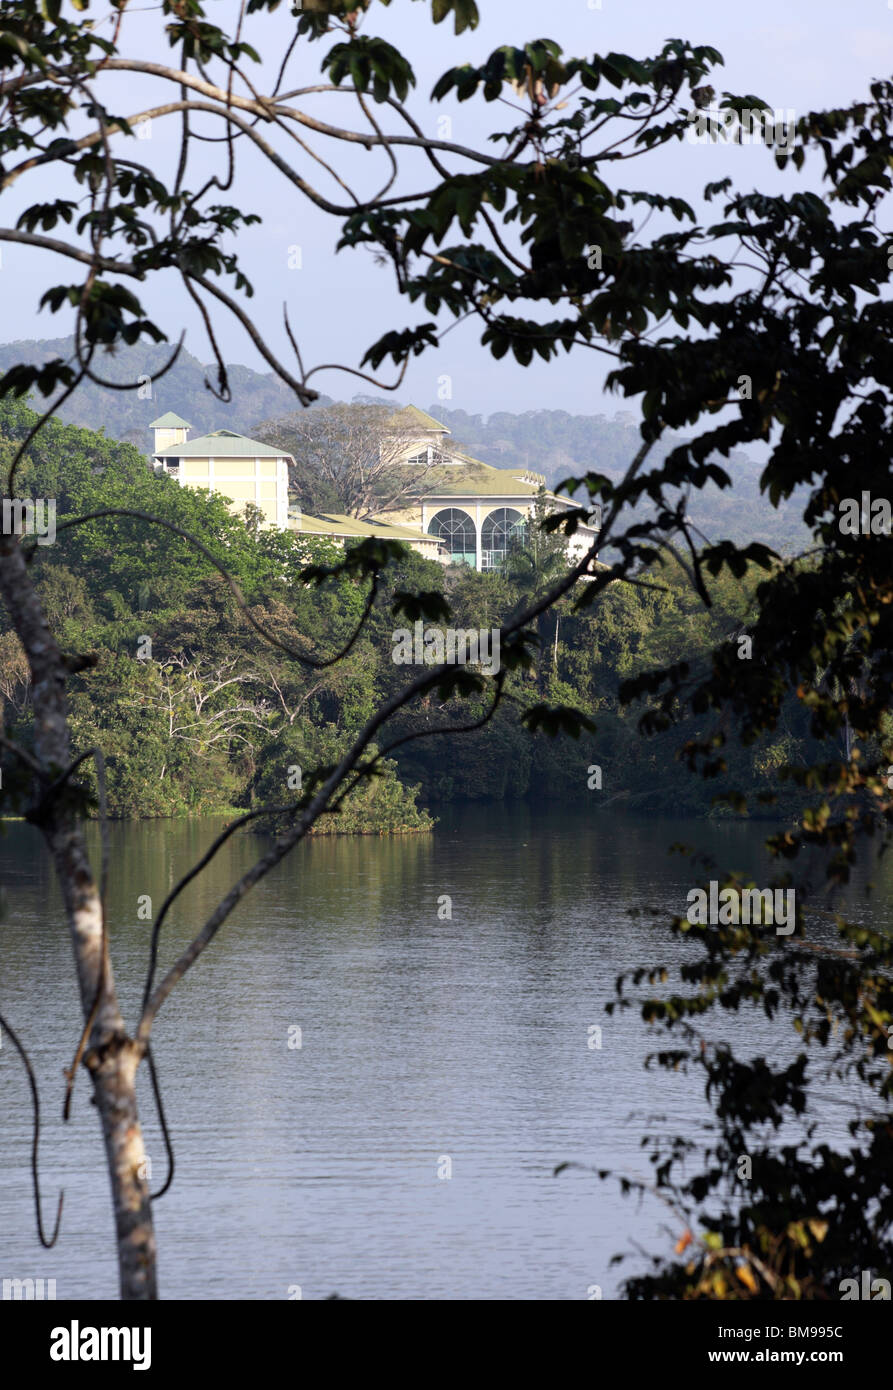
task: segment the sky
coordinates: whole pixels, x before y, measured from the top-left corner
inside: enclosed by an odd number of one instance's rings
[[[451,20],[433,27],[428,0],[394,0],[388,9],[376,4],[375,30],[397,45],[414,66],[419,83],[407,104],[423,129],[435,133],[451,121],[449,139],[483,147],[487,131],[507,128],[515,116],[502,104],[430,102],[430,90],[440,73],[456,63],[481,61],[500,44],[547,37],[559,43],[567,56],[620,51],[638,57],[655,54],[667,38],[677,37],[719,48],[726,65],[711,78],[715,89],[757,94],[779,111],[795,114],[849,102],[866,93],[870,80],[893,73],[893,0],[751,0],[745,5],[710,6],[689,0],[569,0],[478,0],[483,18],[478,28],[455,37]],[[399,299],[391,274],[362,249],[334,253],[341,221],[314,208],[254,151],[241,150],[234,191],[224,196],[263,220],[239,236],[239,258],[256,291],[249,309],[264,336],[291,366],[294,361],[282,326],[285,303],[307,366],[338,362],[357,368],[367,346],[387,330],[427,319],[425,309]],[[610,362],[585,349],[528,367],[493,359],[479,343],[480,327],[473,321],[453,328],[438,349],[413,362],[396,398],[479,414],[546,409],[612,414],[630,404],[603,389]],[[705,183],[731,174],[738,185],[775,189],[820,188],[812,171],[779,173],[770,152],[761,147],[682,144],[622,167],[630,185],[683,195],[695,204]],[[58,336],[70,331],[70,319],[36,307],[46,284],[75,278],[62,258],[3,243],[0,273],[0,340]],[[150,312],[174,340],[185,327],[187,348],[204,362],[212,357],[198,316],[174,276],[141,293]],[[273,16],[254,16],[245,35],[264,57],[259,85],[270,87],[294,24],[287,5]],[[143,4],[126,20],[123,49],[142,58],[170,61],[159,8]],[[110,107],[133,115],[171,92],[151,76],[117,74],[107,78]],[[374,191],[387,177],[386,156],[337,143],[338,166],[364,193]],[[60,174],[41,171],[2,195],[0,218],[11,226],[24,205],[60,195]],[[136,154],[169,179],[177,147],[178,125],[157,119]],[[214,321],[226,360],[267,369],[241,327],[225,314]],[[303,107],[318,117],[358,127],[351,97],[338,95],[310,98]],[[340,371],[328,370],[316,374],[310,384],[341,400],[375,388]],[[317,82],[324,44],[301,44],[290,87]],[[410,151],[400,187],[431,187],[431,169]],[[324,172],[293,145],[296,166],[325,192],[343,198]],[[204,145],[189,173],[193,184],[208,172],[224,147]],[[229,0],[209,0],[207,16],[222,23],[235,11]],[[100,33],[110,34],[107,10],[93,5]],[[382,366],[381,379],[392,382],[393,372]],[[332,141],[319,150],[330,159]]]

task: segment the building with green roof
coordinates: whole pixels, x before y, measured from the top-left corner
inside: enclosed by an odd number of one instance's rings
[[[568,510],[576,504],[545,489],[545,477],[524,466],[500,469],[477,459],[450,443],[448,427],[412,404],[391,414],[385,447],[396,479],[407,485],[398,489],[400,502],[361,521],[338,512],[310,518],[288,508],[289,469],[295,466],[294,457],[277,448],[224,428],[188,441],[189,425],[170,412],[152,423],[155,431],[154,466],[185,485],[217,492],[229,499],[236,514],[244,515],[246,504],[253,503],[264,515],[263,524],[311,535],[326,535],[342,546],[348,539],[379,535],[403,541],[418,552],[445,563],[466,564],[480,571],[501,568],[512,540],[523,537],[540,493],[544,493],[549,510]],[[569,558],[578,558],[593,545],[598,533],[598,509],[588,525],[580,525],[568,542]]]
[[[549,510],[569,510],[576,504],[545,489],[545,477],[526,467],[498,468],[474,458],[450,443],[448,427],[412,405],[391,415],[390,422],[399,441],[395,453],[395,470],[410,470],[417,476],[417,485],[386,517],[438,538],[452,563],[468,564],[480,571],[500,568],[513,538],[522,538],[541,492],[545,492]],[[580,525],[568,542],[569,557],[579,557],[594,544],[598,530],[597,508],[590,525]]]
[[[192,427],[179,416],[173,412],[168,411],[149,424],[149,428],[155,429],[164,428],[175,428],[179,427],[187,430]]]
[[[446,563],[448,557],[439,537],[429,534],[410,526],[406,526],[376,518],[361,521],[343,514],[331,513],[316,517],[293,508],[289,516],[289,528],[303,535],[328,538],[341,544],[346,540],[376,537],[404,542],[412,549],[428,558]]]
[[[246,505],[253,504],[262,512],[262,527],[284,530],[288,528],[288,497],[289,465],[294,466],[294,458],[282,450],[227,429],[221,429],[191,440],[187,438],[190,426],[169,412],[154,422],[155,439],[153,457],[156,470],[176,479],[181,485],[215,492],[228,499],[234,513],[244,517]]]
[[[156,453],[172,445],[184,442],[191,427],[187,422],[173,412],[168,411],[150,424],[149,428],[154,431],[154,444]]]

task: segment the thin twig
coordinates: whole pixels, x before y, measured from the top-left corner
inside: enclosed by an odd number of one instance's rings
[[[34,1122],[31,1156],[31,1164],[37,1229],[41,1245],[46,1249],[52,1249],[58,1238],[64,1199],[64,1190],[60,1190],[55,1223],[51,1239],[45,1236],[42,1219],[39,1181],[38,1158],[40,1127],[39,1097],[36,1079],[30,1060],[24,1047],[14,1030],[2,1014],[0,1014],[0,1025],[9,1035],[25,1067],[28,1077],[32,1098]]]

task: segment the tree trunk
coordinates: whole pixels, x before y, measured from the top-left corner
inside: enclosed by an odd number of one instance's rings
[[[536,620],[539,641],[537,650],[536,673],[537,692],[542,696],[545,692],[546,678],[546,664],[548,660],[545,653],[548,649],[548,638],[546,617],[544,613],[539,613]]]
[[[116,1047],[107,1047],[102,1055],[86,1061],[94,1082],[94,1093],[102,1123],[115,1217],[121,1298],[125,1300],[152,1300],[157,1299],[156,1247],[143,1140],[136,1102],[135,1079],[142,1051],[131,1039],[120,1039]]]
[[[36,778],[34,810],[28,818],[41,829],[51,852],[64,903],[72,943],[85,1025],[94,1011],[100,980],[103,985],[83,1060],[91,1076],[104,1136],[116,1224],[121,1298],[127,1301],[157,1298],[155,1242],[142,1136],[137,1111],[135,1080],[143,1049],[128,1036],[121,1018],[106,941],[103,973],[103,909],[67,784],[47,796],[47,788],[72,762],[65,703],[66,661],[50,631],[16,536],[0,536],[0,592],[26,653],[32,673],[35,720],[35,756],[48,775],[42,785]]]

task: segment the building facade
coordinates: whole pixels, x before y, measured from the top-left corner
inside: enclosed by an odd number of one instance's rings
[[[170,411],[153,422],[155,469],[176,479],[181,485],[216,492],[228,500],[234,513],[243,516],[248,502],[263,513],[262,526],[327,537],[342,546],[346,541],[375,535],[399,540],[421,554],[445,564],[465,564],[481,572],[501,569],[512,542],[523,540],[542,492],[550,512],[569,510],[577,504],[546,490],[544,477],[524,467],[500,469],[476,459],[451,444],[447,426],[411,405],[390,417],[400,446],[393,455],[392,473],[403,485],[399,501],[363,520],[336,513],[312,517],[289,505],[289,467],[296,464],[291,454],[223,428],[190,441],[188,424]],[[566,543],[570,561],[579,559],[597,540],[599,515],[595,507],[588,525],[580,525]]]
[[[341,545],[346,541],[374,537],[399,541],[426,558],[444,563],[449,563],[449,555],[438,537],[423,532],[416,528],[379,517],[361,521],[341,513],[330,513],[319,516],[311,516],[294,507],[289,514],[289,529],[310,537],[323,537]]]
[[[289,465],[295,463],[291,456],[276,448],[226,429],[218,430],[190,441],[187,436],[191,426],[169,411],[150,425],[154,432],[153,463],[157,470],[170,476],[184,486],[215,492],[228,499],[235,514],[244,516],[246,503],[254,504],[261,512],[263,529],[288,529],[289,500],[288,495]]]
[[[392,416],[395,429],[407,441],[401,449],[400,468],[419,471],[419,489],[382,516],[417,528],[440,541],[452,563],[469,565],[479,571],[499,570],[513,541],[523,539],[540,494],[545,488],[545,477],[524,467],[501,469],[478,460],[449,444],[450,429],[412,405]],[[567,542],[569,560],[580,559],[597,539],[599,512],[594,508],[588,525],[580,525]],[[545,489],[546,504],[550,511],[567,511],[578,505]]]

